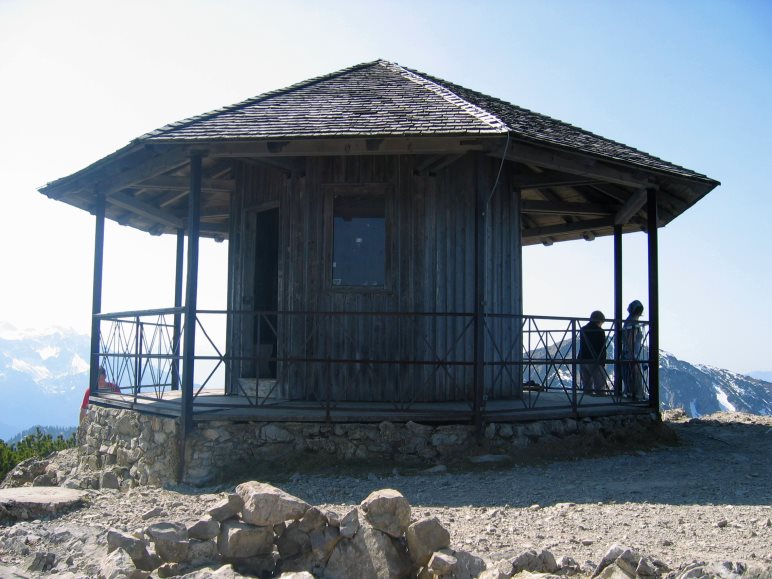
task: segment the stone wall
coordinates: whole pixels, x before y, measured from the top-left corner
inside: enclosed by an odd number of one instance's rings
[[[507,459],[507,455],[561,450],[563,454],[595,447],[606,442],[624,439],[643,441],[649,438],[658,420],[655,414],[535,421],[526,423],[490,423],[485,428],[483,438],[477,439],[473,426],[465,425],[428,426],[415,423],[341,424],[313,423],[232,422],[218,421],[200,423],[188,440],[185,461],[185,483],[201,485],[273,471],[277,468],[301,471],[338,462],[360,462],[369,466],[397,464],[425,467],[467,460],[482,462]],[[176,481],[178,464],[177,421],[123,410],[92,407],[82,433],[80,466],[114,473],[120,486],[136,484],[158,486]]]
[[[159,486],[176,481],[179,451],[178,446],[178,422],[174,419],[146,415],[127,410],[104,408],[91,405],[89,409],[88,416],[79,431],[80,469],[112,473],[108,478],[115,481],[118,486],[130,486],[134,484]]]

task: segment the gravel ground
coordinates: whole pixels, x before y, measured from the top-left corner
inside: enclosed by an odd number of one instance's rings
[[[691,421],[671,415],[668,423],[678,436],[676,445],[657,445],[644,450],[607,452],[605,456],[502,467],[471,466],[459,472],[347,476],[342,474],[296,475],[278,485],[312,504],[324,506],[343,515],[375,489],[394,488],[403,493],[413,507],[413,518],[436,515],[451,533],[451,546],[492,560],[531,548],[548,548],[558,559],[570,555],[588,571],[614,542],[622,543],[649,557],[661,560],[675,570],[695,561],[721,562],[726,561],[772,566],[772,417],[726,413]],[[47,522],[33,521],[0,528],[0,565],[21,565],[30,551],[23,548],[32,540],[71,558],[65,567],[76,576],[88,575],[105,552],[99,536],[109,527],[131,531],[160,520],[187,520],[202,514],[230,488],[169,490],[140,488],[124,493],[116,491],[93,491],[90,506]]]

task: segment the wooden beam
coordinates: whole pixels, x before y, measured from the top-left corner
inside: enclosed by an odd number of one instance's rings
[[[160,208],[126,194],[120,193],[114,193],[108,197],[108,202],[113,206],[125,209],[137,215],[139,215],[161,224],[177,229],[184,228],[183,220],[168,212]]]
[[[522,234],[523,238],[540,237],[571,233],[576,233],[614,227],[614,223],[612,218],[600,218],[602,219],[575,221],[577,222],[538,227],[524,230]]]
[[[521,142],[512,142],[507,149],[505,158],[515,162],[530,164],[590,179],[636,188],[653,185],[652,177],[640,171],[623,169],[591,156],[579,153],[537,146],[532,144]],[[490,154],[501,159],[504,152],[503,148]]]
[[[163,176],[157,176],[137,184],[136,186],[145,189],[152,189],[188,191],[189,187],[189,179],[185,177]],[[204,179],[202,182],[202,192],[217,193],[232,193],[235,189],[236,181],[229,179]]]
[[[647,191],[645,188],[641,188],[634,193],[617,212],[614,218],[614,225],[624,225],[641,209],[646,202],[647,198]]]
[[[522,213],[543,214],[576,215],[599,216],[609,216],[614,214],[614,208],[607,205],[586,203],[543,201],[539,201],[521,200],[521,209]]]
[[[249,163],[280,170],[288,176],[290,176],[294,173],[305,173],[305,163],[303,159],[263,157],[261,158],[243,158],[242,161]]]
[[[109,195],[127,187],[132,186],[179,167],[187,162],[188,156],[184,148],[170,150],[133,168],[98,182],[95,187],[100,194]]]

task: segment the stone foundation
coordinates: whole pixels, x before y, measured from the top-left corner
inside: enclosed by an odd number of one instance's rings
[[[261,472],[275,472],[276,468],[299,471],[338,462],[361,462],[372,467],[399,464],[426,467],[438,464],[448,464],[476,457],[483,462],[521,453],[533,445],[533,453],[546,448],[585,448],[627,437],[642,441],[647,440],[658,421],[656,414],[534,421],[526,423],[490,423],[485,427],[483,439],[476,438],[474,427],[467,425],[449,425],[431,426],[414,423],[344,424],[310,423],[233,422],[219,421],[201,423],[189,438],[186,450],[184,482],[196,485],[210,484],[244,475],[259,476]],[[114,473],[122,486],[135,484],[156,486],[176,482],[179,456],[177,440],[178,424],[176,420],[140,414],[132,411],[92,407],[82,434],[80,466]]]

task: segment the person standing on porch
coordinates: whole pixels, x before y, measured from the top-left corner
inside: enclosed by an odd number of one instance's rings
[[[107,381],[105,367],[101,366],[98,373],[98,379],[97,388],[99,392],[111,392],[120,394],[120,389],[116,384]],[[90,397],[90,389],[87,388],[82,403],[80,413],[80,423],[82,423],[87,413]]]
[[[580,375],[582,388],[585,395],[604,395],[606,383],[604,369],[607,352],[606,347],[606,336],[602,326],[605,321],[605,315],[600,311],[593,311],[590,316],[590,321],[580,329],[580,344],[578,356],[578,361],[580,365]]]
[[[645,308],[639,300],[634,300],[628,306],[627,310],[629,315],[623,324],[621,338],[621,350],[623,390],[623,396],[638,400],[642,400],[644,396],[643,383],[643,372],[647,369],[647,365],[643,362],[643,334],[642,325],[639,319]]]

